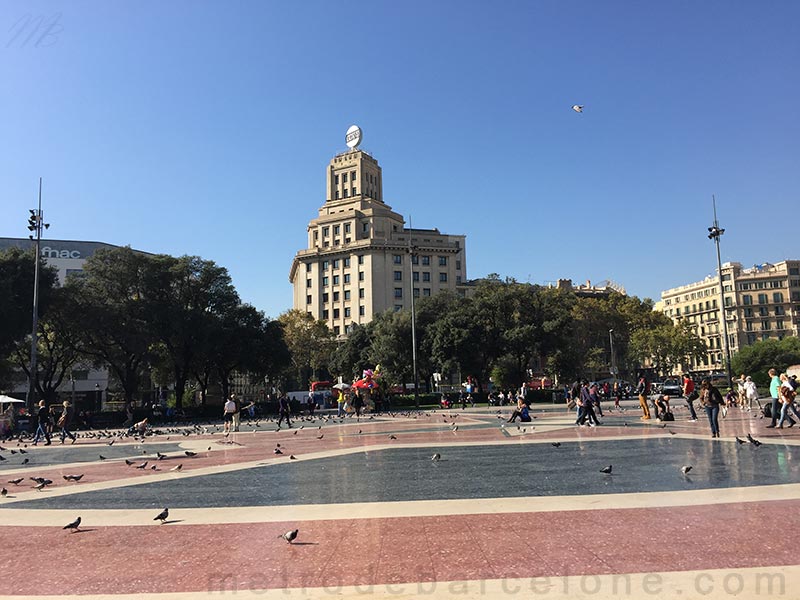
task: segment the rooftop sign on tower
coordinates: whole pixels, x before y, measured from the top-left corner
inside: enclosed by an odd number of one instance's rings
[[[362,131],[357,125],[353,125],[348,128],[345,139],[347,146],[352,149],[357,148],[360,144],[362,140]]]

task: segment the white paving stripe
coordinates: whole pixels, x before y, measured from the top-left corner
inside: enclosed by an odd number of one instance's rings
[[[578,496],[553,496],[435,500],[270,506],[182,508],[171,507],[170,516],[182,521],[171,526],[241,523],[297,522],[306,521],[465,515],[624,509],[659,508],[800,499],[800,483],[768,486],[619,494],[602,494]],[[62,526],[80,515],[85,526],[125,526],[152,525],[154,509],[26,509],[0,508],[0,526],[30,526],[45,527]]]
[[[54,595],[32,595],[0,596],[0,600],[63,600],[67,598],[86,600],[189,600],[201,598],[235,598],[240,600],[335,599],[342,600],[388,599],[399,600],[499,600],[526,598],[549,600],[618,600],[622,598],[656,598],[663,600],[703,598],[709,600],[721,600],[762,598],[779,598],[795,600],[800,596],[800,566],[775,565],[762,567],[601,575],[541,577],[430,582],[413,582],[351,586],[336,585],[336,573],[330,575],[330,582],[325,587],[305,588],[265,589],[266,578],[258,573],[234,575],[209,571],[205,582],[208,589],[204,591],[162,593]]]

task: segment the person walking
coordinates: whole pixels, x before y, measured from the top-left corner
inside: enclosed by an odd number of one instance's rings
[[[646,396],[648,389],[646,378],[643,376],[641,376],[637,385],[636,392],[639,398],[640,406],[643,412],[641,419],[645,420],[649,420],[651,417],[648,405]]]
[[[781,415],[777,425],[778,428],[783,428],[783,424],[787,417],[790,421],[789,428],[791,428],[795,423],[787,413],[791,410],[800,420],[800,413],[794,401],[796,394],[793,386],[790,382],[786,373],[780,374],[781,385],[779,390],[782,402]]]
[[[70,431],[74,417],[74,408],[66,399],[62,404],[63,410],[58,422],[58,426],[61,428],[60,437],[62,445],[67,437],[70,438],[73,445],[76,441],[76,436]]]
[[[277,424],[279,428],[281,424],[284,419],[285,419],[288,427],[291,428],[292,426],[290,421],[291,409],[289,398],[285,394],[280,397],[279,402],[279,419]]]
[[[700,401],[706,412],[712,432],[712,438],[719,438],[719,412],[724,403],[723,397],[718,389],[712,385],[709,379],[703,379],[701,383]]]
[[[613,386],[613,393],[615,401],[614,407],[618,412],[622,412],[620,402],[622,398],[622,387],[619,382],[615,380]]]
[[[38,403],[39,408],[37,416],[37,428],[33,442],[34,447],[38,444],[40,437],[44,437],[46,441],[44,445],[51,445],[51,439],[48,431],[48,427],[50,423],[50,411],[44,400],[40,400],[39,405]]]
[[[337,403],[337,417],[342,418],[345,416],[346,397],[343,390],[337,390],[338,394],[336,399]]]
[[[767,428],[775,428],[779,417],[778,415],[780,404],[780,391],[781,381],[776,369],[772,368],[767,372],[771,378],[770,385],[771,407],[771,421],[770,425],[767,425]],[[790,423],[794,424],[794,420],[788,416]]]
[[[759,400],[759,395],[757,387],[750,376],[746,376],[744,385],[745,393],[745,404],[743,404],[743,410],[748,411],[752,411],[753,402]]]
[[[232,422],[231,424],[234,432],[238,432],[240,427],[241,412],[242,408],[241,402],[235,393],[230,395],[235,405],[235,410],[232,416]]]
[[[684,397],[691,416],[689,420],[694,422],[698,421],[693,402],[700,396],[695,389],[695,385],[688,373],[683,375],[683,395]]]

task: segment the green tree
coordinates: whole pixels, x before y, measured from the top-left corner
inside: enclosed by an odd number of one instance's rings
[[[322,369],[327,368],[335,347],[335,336],[324,321],[316,320],[305,312],[296,309],[292,309],[280,315],[278,319],[283,329],[284,339],[289,351],[294,374],[297,378],[297,386],[307,386],[310,382]]]
[[[685,324],[677,325],[670,323],[663,323],[651,328],[642,328],[634,331],[630,343],[630,352],[642,362],[650,361],[654,369],[662,375],[673,374],[680,365],[688,363],[691,358],[698,358],[706,352],[705,343],[692,331],[691,327]]]
[[[336,376],[341,376],[346,383],[353,381],[361,375],[365,369],[374,368],[375,363],[371,360],[372,350],[372,342],[376,323],[372,321],[364,325],[354,325],[345,341],[339,343],[332,354],[330,361],[330,371]]]
[[[733,373],[750,375],[759,386],[764,386],[768,385],[770,378],[767,373],[772,367],[780,373],[785,372],[788,367],[800,364],[800,338],[794,337],[786,337],[781,340],[773,338],[756,342],[743,348],[731,358],[731,366]]]

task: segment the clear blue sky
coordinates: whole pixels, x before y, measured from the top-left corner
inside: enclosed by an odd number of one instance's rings
[[[228,268],[243,299],[274,317],[292,306],[288,274],[293,254],[306,245],[306,226],[325,199],[325,169],[331,157],[344,150],[344,131],[354,122],[364,129],[364,147],[383,167],[385,201],[418,226],[467,235],[467,270],[471,279],[495,272],[533,283],[613,279],[638,296],[657,298],[663,289],[695,281],[714,271],[717,262],[706,229],[712,222],[711,197],[715,193],[723,236],[723,258],[749,265],[800,257],[796,224],[800,183],[800,3],[793,1],[748,2],[446,1],[232,1],[40,2],[24,0],[0,3],[0,237],[26,237],[27,209],[35,206],[39,175],[44,177],[44,208],[51,238],[102,241],[148,251],[202,256]],[[43,18],[38,31],[23,28],[26,15]],[[572,104],[586,105],[583,115],[571,111]]]

